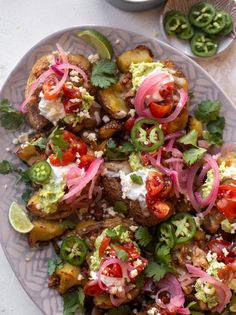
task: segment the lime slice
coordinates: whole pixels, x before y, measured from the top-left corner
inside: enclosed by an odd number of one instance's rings
[[[9,210],[9,219],[10,223],[14,230],[20,233],[26,233],[30,232],[33,228],[34,227],[27,216],[23,208],[15,202],[12,202],[12,203]]]
[[[79,33],[78,36],[84,40],[85,42],[94,47],[97,51],[100,57],[103,58],[112,59],[113,53],[113,48],[110,42],[104,35],[99,32],[92,29],[88,29]]]

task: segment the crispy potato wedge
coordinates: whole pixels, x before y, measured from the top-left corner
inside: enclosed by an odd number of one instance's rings
[[[15,152],[18,158],[22,160],[22,161],[26,163],[30,166],[34,164],[36,162],[42,160],[46,160],[47,158],[46,154],[44,153],[39,152],[35,146],[29,143],[27,144],[21,145],[17,147]]]
[[[65,263],[63,267],[56,270],[55,273],[60,279],[59,285],[57,289],[60,294],[64,294],[67,290],[75,286],[81,285],[83,279],[82,277],[79,281],[78,278],[79,274],[80,276],[80,268],[73,266],[68,263]]]
[[[29,245],[33,248],[38,242],[49,241],[52,239],[61,235],[66,231],[66,229],[63,225],[58,222],[54,221],[49,221],[42,219],[36,219],[31,223],[35,226],[34,227],[29,233],[28,237]]]
[[[115,120],[111,120],[111,121],[107,123],[99,129],[98,133],[98,137],[103,140],[105,139],[109,139],[111,137],[117,132],[121,130],[122,130],[122,125],[119,121]]]
[[[94,298],[93,300],[96,307],[98,307],[102,309],[107,309],[114,308],[114,306],[111,302],[110,298],[108,294],[104,293],[105,294],[101,294],[95,297]],[[133,289],[128,293],[126,298],[123,303],[127,303],[133,300],[137,297],[140,292],[140,290],[136,288],[134,289]]]
[[[198,135],[198,137],[201,137],[203,133],[203,126],[202,122],[198,120],[194,117],[189,117],[188,124],[189,129],[190,131],[195,130],[197,131]]]
[[[188,110],[188,106],[185,106],[184,108],[178,117],[173,121],[168,123],[167,126],[168,133],[175,133],[173,132],[178,131],[184,129],[188,121],[189,114]]]
[[[26,116],[29,123],[35,130],[40,131],[49,126],[50,126],[51,123],[46,118],[41,115],[40,114],[38,106],[38,102],[37,98],[33,98],[33,102],[32,100],[27,106],[28,111]]]
[[[118,67],[121,72],[128,72],[131,64],[133,63],[148,62],[152,62],[153,60],[153,55],[151,50],[147,47],[143,45],[139,45],[134,49],[126,51],[119,56],[118,57],[116,61]]]
[[[27,206],[28,211],[33,214],[41,218],[43,218],[49,220],[57,220],[65,218],[69,216],[74,213],[75,209],[72,208],[68,205],[64,203],[59,203],[56,211],[50,214],[47,213],[40,208],[40,199],[39,194],[37,191],[29,200]]]
[[[124,92],[124,87],[120,84],[118,83],[106,89],[99,89],[97,93],[97,96],[98,100],[105,112],[107,112],[112,118],[117,119],[122,119],[126,117],[130,109],[129,107],[124,100],[123,94]]]

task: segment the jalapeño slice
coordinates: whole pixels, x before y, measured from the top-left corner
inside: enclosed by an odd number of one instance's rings
[[[216,40],[203,33],[199,32],[195,34],[191,40],[191,49],[194,55],[202,57],[208,57],[212,56],[216,54],[218,48],[218,44]]]
[[[170,222],[173,226],[174,228],[175,238],[176,244],[182,244],[187,242],[193,238],[196,232],[196,223],[194,218],[191,214],[187,213],[179,213],[177,214],[171,218]]]
[[[160,225],[159,232],[160,235],[159,240],[161,243],[165,243],[169,248],[173,248],[175,245],[175,234],[174,227],[170,224],[166,222]]]
[[[51,174],[51,169],[52,171],[50,164],[46,161],[39,161],[34,164],[33,164],[29,170],[29,175],[31,180],[36,183],[41,184],[42,184],[46,183],[49,178]]]
[[[160,147],[164,142],[164,135],[161,129],[160,130],[160,125],[156,120],[143,118],[136,122],[131,131],[131,138],[134,144],[139,151],[150,152],[154,151]]]
[[[225,12],[223,11],[218,11],[215,15],[215,16],[211,22],[211,23],[207,25],[204,29],[204,30],[207,34],[214,35],[220,33],[224,28],[226,24]]]
[[[190,22],[195,26],[201,28],[203,28],[210,24],[213,19],[215,15],[216,11],[213,5],[210,4],[205,2],[201,2],[196,4],[195,3],[191,9],[189,16]]]
[[[69,236],[65,238],[64,238],[62,243],[61,245],[60,254],[63,259],[72,265],[76,266],[80,266],[85,261],[88,250],[86,243],[83,240],[76,236]]]

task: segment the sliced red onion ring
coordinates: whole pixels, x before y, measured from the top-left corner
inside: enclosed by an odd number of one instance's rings
[[[58,69],[56,65],[53,65],[49,68],[52,70],[58,75],[62,77],[64,74],[64,72]]]
[[[157,283],[159,290],[157,293],[156,298],[156,304],[162,308],[170,312],[174,312],[182,314],[190,314],[190,313],[189,309],[185,308],[184,307],[185,300],[183,291],[176,277],[171,274],[168,273],[164,278]],[[170,296],[170,300],[169,303],[165,304],[159,298],[160,293],[167,291]]]
[[[195,209],[198,213],[201,209],[194,195],[193,188],[194,190],[193,186],[195,177],[200,167],[200,165],[201,164],[197,163],[190,167],[188,174],[187,181],[187,194],[188,198],[194,209]]]
[[[189,264],[186,265],[188,271],[195,277],[204,282],[212,284],[215,287],[218,298],[219,304],[211,310],[214,312],[218,312],[218,313],[222,312],[225,307],[230,301],[232,294],[230,290],[226,284],[209,275],[209,274],[199,268],[193,266]]]
[[[165,140],[169,140],[174,138],[178,138],[185,134],[187,132],[183,131],[176,131],[176,132],[169,134],[165,136]]]

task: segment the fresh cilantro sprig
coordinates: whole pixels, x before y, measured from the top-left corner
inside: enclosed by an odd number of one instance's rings
[[[107,313],[107,315],[130,315],[131,313],[131,307],[128,305],[124,305],[120,306],[116,308],[110,309]]]
[[[39,149],[43,150],[46,149],[46,139],[42,137],[39,138],[31,142],[32,145],[39,147]]]
[[[7,175],[5,174],[14,173],[16,174],[18,178],[17,177],[17,182],[22,181],[26,183],[28,183],[30,182],[30,178],[29,175],[28,170],[24,170],[19,168],[13,164],[6,160],[2,160],[0,163],[0,174]]]
[[[7,130],[12,131],[14,131],[20,129],[23,125],[25,121],[25,116],[14,108],[7,99],[3,99],[5,100],[0,101],[0,120],[1,126]]]
[[[28,202],[33,191],[31,188],[26,188],[26,190],[22,193],[21,197],[24,202],[27,203],[28,203]]]
[[[197,146],[197,142],[198,134],[196,130],[192,130],[177,140],[177,142],[178,142],[185,145],[190,145]]]
[[[111,245],[111,247],[115,249],[117,257],[121,260],[124,261],[128,261],[129,256],[127,252],[124,250],[115,245]]]
[[[162,244],[155,252],[156,258],[157,260],[162,262],[164,265],[169,266],[170,266],[171,262],[171,255],[170,250],[171,250],[169,246]]]
[[[130,141],[126,141],[122,143],[119,145],[118,146],[114,140],[115,139],[110,138],[107,144],[106,155],[107,159],[110,160],[122,160],[126,159],[129,154],[135,151],[135,147],[134,146]]]
[[[208,122],[206,128],[208,129],[203,134],[204,139],[208,141],[211,144],[221,145],[223,141],[223,133],[225,125],[225,121],[224,117],[218,117],[216,120]]]
[[[111,60],[105,59],[100,60],[100,61],[93,65],[91,79],[93,86],[102,88],[103,89],[110,87],[111,85],[116,83],[118,79],[117,78],[117,67],[115,62]]]
[[[135,174],[131,174],[130,177],[132,182],[138,185],[142,185],[143,184],[143,180],[141,176],[134,173]]]
[[[170,272],[170,268],[167,267],[167,266],[159,264],[155,262],[151,262],[145,269],[145,273],[147,277],[152,278],[155,280],[153,281],[159,282],[166,274],[166,273]]]
[[[207,123],[210,121],[215,120],[218,118],[220,110],[220,102],[218,101],[207,100],[203,101],[199,104],[197,109],[195,111],[195,117],[202,122]]]
[[[138,241],[139,245],[143,247],[146,247],[150,244],[153,239],[153,238],[147,227],[140,226],[135,233],[135,237]]]
[[[183,160],[189,165],[191,165],[195,163],[202,158],[207,151],[206,149],[202,148],[201,148],[195,147],[197,148],[192,148],[188,150],[186,150],[183,154]]]
[[[63,295],[64,307],[63,311],[63,315],[74,315],[76,312],[77,311],[84,313],[84,305],[85,295],[82,288],[79,288],[78,290],[71,292],[67,292],[67,293]]]
[[[64,130],[65,129],[56,127],[50,135],[49,138],[51,142],[53,151],[54,151],[59,160],[63,159],[62,158],[62,151],[66,150],[68,147],[68,142],[64,139],[63,132]]]
[[[63,266],[64,265],[62,260],[60,259],[62,258],[58,258],[52,259],[54,258],[49,258],[48,261],[48,275],[51,276],[56,270],[57,269],[61,269]]]

